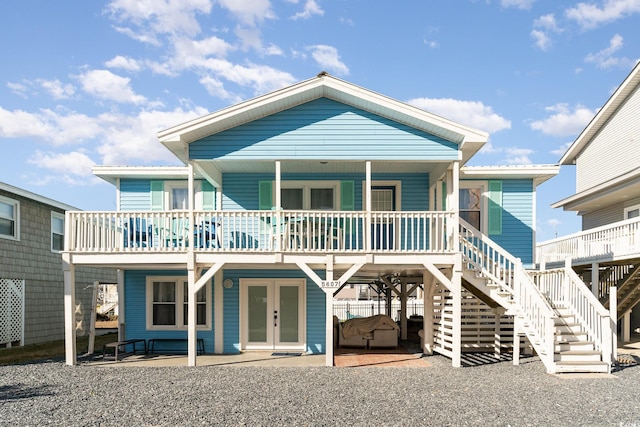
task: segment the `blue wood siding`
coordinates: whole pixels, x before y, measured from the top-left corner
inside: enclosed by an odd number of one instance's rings
[[[503,205],[502,218],[502,234],[489,237],[516,257],[520,258],[525,266],[530,265],[533,261],[533,243],[534,193],[533,182],[529,179],[524,179],[520,180],[503,180],[502,189],[502,201]]]
[[[240,279],[255,278],[271,279],[276,278],[302,278],[306,280],[306,338],[307,352],[314,353],[322,353],[326,352],[325,343],[325,293],[318,286],[299,270],[224,270],[224,279],[231,278],[235,285],[229,289],[224,289],[224,353],[236,353],[240,351],[240,336],[239,285]],[[320,276],[324,273],[317,272]]]
[[[241,160],[288,159],[385,160],[456,160],[458,156],[458,144],[377,115],[325,98],[321,98],[193,142],[189,146],[190,159],[218,159]]]
[[[125,306],[126,338],[143,338],[148,340],[152,338],[187,338],[187,330],[168,331],[154,330],[147,330],[146,325],[146,278],[149,276],[166,276],[187,277],[187,271],[149,270],[129,270],[125,272]],[[214,347],[214,330],[212,326],[212,330],[197,330],[197,337],[204,339],[205,353],[213,353]],[[212,311],[214,304],[212,300]]]
[[[150,180],[146,179],[121,179],[120,184],[120,211],[143,211],[150,210],[151,206],[151,197]]]

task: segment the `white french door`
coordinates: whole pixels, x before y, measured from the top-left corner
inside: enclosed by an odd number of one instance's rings
[[[240,305],[241,313],[242,348],[248,350],[304,350],[305,344],[305,299],[305,281],[300,279],[243,279],[240,281],[241,291]]]

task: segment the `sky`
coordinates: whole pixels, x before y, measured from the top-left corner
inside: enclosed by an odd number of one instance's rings
[[[102,1],[70,0],[0,1],[0,57],[5,58],[0,69],[0,181],[85,210],[116,210],[115,188],[91,174],[94,165],[156,166],[181,164],[158,141],[156,132],[237,103],[310,78],[320,71],[491,134],[488,142],[469,164],[482,166],[557,164],[567,148],[627,76],[640,57],[640,0],[446,0],[124,0]],[[575,167],[563,165],[560,174],[538,187],[536,228],[538,242],[581,230],[577,214],[550,208],[551,204],[575,193]]]

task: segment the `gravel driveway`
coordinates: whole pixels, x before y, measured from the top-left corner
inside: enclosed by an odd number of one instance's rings
[[[85,363],[72,367],[53,361],[24,365],[0,366],[0,426],[25,426],[57,425],[72,426],[161,426],[230,425],[270,426],[278,425],[395,426],[427,425],[448,426],[640,426],[640,365],[623,369],[606,378],[565,379],[545,374],[543,364],[532,359],[517,367],[508,362],[457,369],[450,367],[450,361],[440,356],[427,358],[433,365],[428,368],[410,368],[242,367],[222,366],[157,368],[91,366]]]

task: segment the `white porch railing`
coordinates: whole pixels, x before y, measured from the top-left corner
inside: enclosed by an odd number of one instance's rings
[[[568,264],[565,268],[542,271],[534,271],[530,273],[538,287],[552,302],[555,307],[563,307],[576,317],[576,322],[580,323],[597,350],[603,354],[603,359],[610,358],[604,362],[611,363],[614,351],[613,346],[610,314],[581,280]]]
[[[541,263],[564,262],[565,258],[578,259],[598,259],[607,258],[611,259],[636,255],[640,255],[640,217],[599,227],[555,239],[539,243],[536,248],[536,260]]]
[[[554,365],[554,324],[556,316],[545,297],[524,268],[520,260],[514,257],[486,236],[465,221],[460,218],[460,245],[463,256],[463,261],[469,269],[486,278],[495,285],[500,287],[501,291],[508,294],[514,309],[524,320],[524,326],[529,334],[534,336],[529,340],[539,354],[548,370]]]
[[[456,222],[455,212],[384,212],[334,211],[195,211],[191,222],[190,211],[168,211],[120,212],[67,212],[66,219],[65,250],[70,252],[101,253],[149,251],[154,252],[184,251],[192,245],[197,251],[288,252],[325,252],[450,253],[455,250],[451,240],[452,233],[447,231],[447,226]]]

